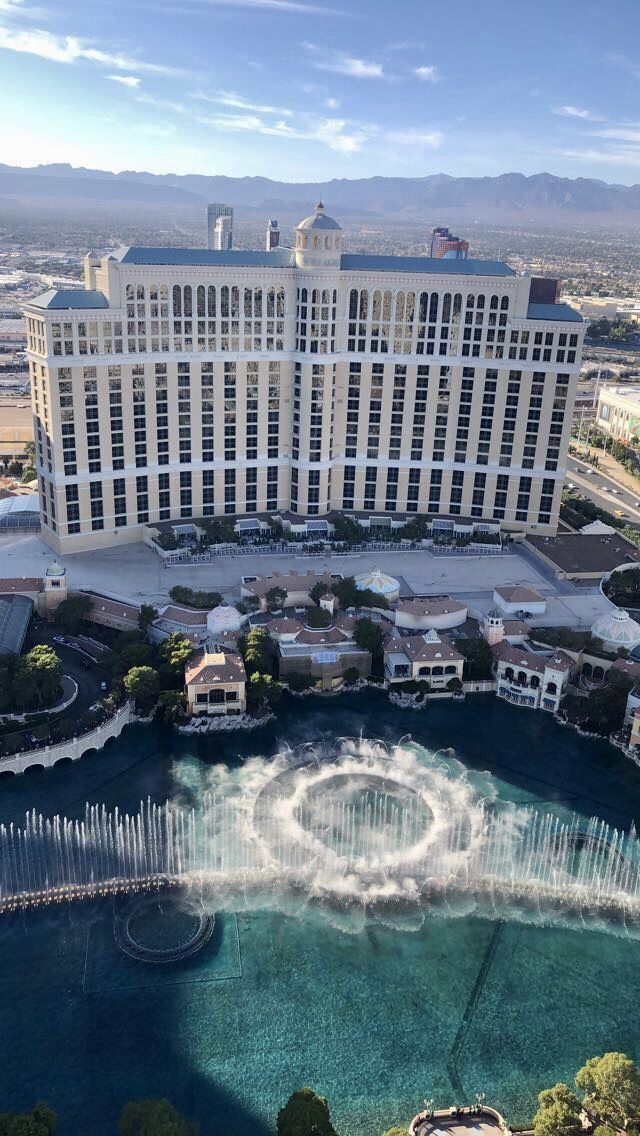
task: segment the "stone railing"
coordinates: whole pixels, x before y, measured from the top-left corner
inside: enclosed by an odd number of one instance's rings
[[[117,738],[125,727],[133,719],[133,706],[128,702],[109,719],[94,729],[82,735],[59,743],[0,757],[0,773],[23,773],[32,767],[48,769],[63,761],[76,761],[90,751],[99,750],[110,740]]]

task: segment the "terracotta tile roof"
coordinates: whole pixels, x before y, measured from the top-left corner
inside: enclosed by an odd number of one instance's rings
[[[417,616],[424,615],[438,616],[437,615],[458,613],[467,610],[467,605],[459,602],[449,596],[439,596],[420,599],[409,599],[400,601],[394,610]]]
[[[502,641],[491,648],[493,655],[499,662],[503,662],[522,669],[526,669],[540,674],[544,674],[546,660],[517,646]]]
[[[339,627],[334,627],[319,629],[303,628],[296,638],[296,643],[316,645],[323,644],[337,644],[345,642],[350,637],[343,631]]]
[[[214,653],[203,651],[187,662],[185,669],[185,685],[193,685],[210,684],[218,682],[242,682],[246,680],[246,674],[243,660],[239,654],[227,652],[220,652]]]
[[[121,601],[117,601],[100,595],[95,593],[83,593],[90,595],[92,602],[92,613],[102,613],[133,622],[137,624],[139,613],[139,607]]]
[[[302,622],[290,617],[280,617],[269,621],[263,625],[268,632],[275,635],[292,634],[297,634],[302,630],[303,626]]]
[[[0,579],[0,593],[31,592],[39,592],[43,590],[43,582],[42,578],[10,578]]]
[[[276,587],[285,589],[288,593],[293,592],[308,591],[317,583],[323,583],[328,587],[336,578],[329,572],[320,574],[310,571],[301,574],[294,571],[287,574],[268,577],[259,576],[251,582],[242,582],[242,588],[257,596],[264,596],[267,592]]]
[[[537,590],[525,585],[515,585],[495,587],[494,592],[501,597],[504,602],[509,603],[537,603],[544,602],[544,598]]]
[[[393,653],[405,653],[412,662],[455,662],[464,660],[464,656],[454,648],[448,640],[444,637],[437,641],[426,640],[422,634],[405,638],[388,640],[384,650]]]
[[[159,620],[163,620],[185,626],[206,626],[207,620],[207,612],[201,609],[194,609],[178,605],[167,605],[159,610]]]

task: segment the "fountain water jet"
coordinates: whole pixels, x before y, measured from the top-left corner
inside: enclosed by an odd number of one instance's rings
[[[108,812],[103,805],[87,805],[83,820],[47,819],[31,811],[22,827],[0,825],[0,911],[93,896],[172,886],[192,886],[218,908],[250,903],[287,908],[294,896],[330,912],[357,912],[359,917],[417,920],[415,915],[428,911],[450,915],[459,910],[548,922],[562,920],[640,935],[640,844],[633,829],[626,835],[595,817],[587,822],[575,815],[566,820],[548,813],[503,803],[474,791],[463,771],[405,738],[393,748],[361,739],[341,739],[332,749],[288,751],[272,761],[253,759],[237,771],[215,766],[212,785],[196,808],[144,801],[135,815]]]

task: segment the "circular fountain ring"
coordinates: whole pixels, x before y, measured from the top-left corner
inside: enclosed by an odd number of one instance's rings
[[[157,963],[172,963],[191,957],[204,947],[211,937],[215,926],[215,915],[206,911],[200,901],[181,895],[148,896],[135,902],[115,917],[114,937],[118,946],[126,955],[139,961]]]

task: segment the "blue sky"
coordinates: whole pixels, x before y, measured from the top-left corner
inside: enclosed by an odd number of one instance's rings
[[[0,0],[0,57],[1,161],[24,166],[56,161],[114,170],[268,176],[292,181],[380,175],[419,176],[437,172],[475,176],[514,170],[594,177],[625,183],[640,182],[640,0],[592,3],[567,0],[365,0],[101,0]]]

